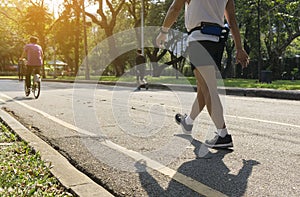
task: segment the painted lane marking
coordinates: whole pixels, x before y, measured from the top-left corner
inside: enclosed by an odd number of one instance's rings
[[[296,125],[287,123],[278,122],[266,120],[253,118],[239,116],[229,115],[225,115],[226,117],[235,118],[246,120],[260,122],[266,123],[275,124],[283,126],[292,127],[300,128],[300,125]]]
[[[28,109],[36,112],[40,114],[46,118],[47,118],[59,124],[72,130],[74,130],[81,134],[87,135],[90,136],[96,136],[96,134],[89,132],[85,130],[79,128],[60,119],[50,115],[42,111],[32,107],[24,103],[14,99],[2,93],[0,93],[1,96],[7,99],[12,100],[16,103],[17,103],[22,106]]]
[[[203,184],[168,167],[141,154],[135,151],[126,148],[112,142],[112,141],[105,139],[100,143],[108,147],[126,155],[132,158],[137,162],[141,160],[146,161],[148,167],[161,173],[179,182],[189,188],[202,195],[216,197],[226,196],[226,195]],[[73,130],[79,132],[77,133],[83,134],[89,136],[98,136],[95,134],[90,132],[63,121],[42,111],[32,107],[26,104],[16,100],[0,92],[0,96],[13,101],[22,106],[30,110],[34,111],[51,120],[65,127]],[[6,102],[5,100],[0,99],[1,101]]]
[[[284,126],[291,127],[300,128],[300,125],[286,123],[273,121],[261,119],[247,117],[232,115],[224,114],[225,117],[233,118],[236,119],[236,118],[244,120],[254,121],[258,122],[274,124]],[[172,108],[170,109],[175,109],[180,110],[183,108],[181,107],[169,105],[166,106]],[[144,103],[140,101],[136,101],[133,103],[138,104],[144,104]],[[136,110],[142,111],[146,111],[147,110],[143,109],[136,108]],[[203,110],[201,113],[210,114],[205,110]],[[146,103],[149,104],[153,104],[151,103]],[[173,118],[173,115],[172,116]]]

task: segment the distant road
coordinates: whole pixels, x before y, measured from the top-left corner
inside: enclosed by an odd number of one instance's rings
[[[23,83],[11,80],[0,80],[0,106],[6,110],[12,112],[18,120],[54,147],[66,157],[77,167],[117,196],[273,196],[300,196],[300,153],[300,101],[296,101],[248,97],[222,96],[228,128],[234,139],[234,151],[207,149],[202,143],[206,137],[213,135],[213,125],[206,111],[199,116],[194,127],[194,132],[192,136],[181,135],[180,127],[173,121],[175,113],[179,112],[188,113],[192,102],[195,97],[195,93],[191,92],[156,90],[133,92],[133,88],[82,84],[43,82],[40,98],[36,100],[31,96],[25,98],[23,90]]]

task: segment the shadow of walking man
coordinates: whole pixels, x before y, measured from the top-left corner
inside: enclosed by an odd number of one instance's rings
[[[224,156],[234,151],[230,149],[219,149],[212,152],[199,141],[192,138],[192,136],[178,135],[178,137],[182,137],[188,140],[191,140],[191,143],[194,147],[194,152],[197,156],[196,159],[183,163],[177,170],[174,176],[170,177],[171,179],[166,189],[162,188],[160,181],[156,180],[151,174],[153,174],[153,170],[147,167],[146,161],[138,161],[135,165],[139,174],[140,181],[148,196],[196,196],[243,196],[245,193],[247,188],[248,178],[251,176],[253,167],[259,164],[259,162],[252,160],[242,160],[242,167],[237,174],[231,174],[229,169],[223,161]]]

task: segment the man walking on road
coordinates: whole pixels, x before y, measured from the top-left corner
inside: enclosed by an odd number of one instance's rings
[[[206,146],[214,148],[225,148],[234,146],[230,135],[227,130],[223,113],[223,108],[217,90],[217,85],[215,65],[221,65],[221,61],[225,42],[229,31],[224,26],[224,16],[225,16],[235,43],[236,53],[236,61],[244,67],[248,66],[249,60],[248,55],[242,47],[240,35],[236,20],[235,13],[234,0],[174,0],[167,13],[159,33],[156,39],[156,44],[160,47],[162,47],[167,38],[169,28],[173,25],[180,13],[181,9],[185,6],[185,25],[189,34],[188,42],[189,48],[189,56],[192,69],[197,80],[197,95],[189,115],[176,114],[175,118],[176,122],[182,126],[184,133],[191,134],[194,120],[204,108],[206,106],[210,116],[214,123],[217,129],[216,135],[213,139],[205,141]],[[207,58],[209,55],[212,59]]]
[[[30,92],[31,76],[31,75],[34,70],[34,74],[40,74],[40,70],[42,65],[43,65],[43,51],[41,46],[37,44],[38,40],[38,38],[33,36],[31,37],[30,38],[30,43],[25,45],[24,50],[20,59],[26,58],[27,62],[26,66],[27,68],[26,70],[25,81],[27,89],[26,96],[28,96]]]
[[[148,89],[147,84],[147,82],[145,78],[146,66],[146,59],[144,55],[142,54],[142,50],[140,49],[137,50],[136,63],[136,70],[137,90],[140,90],[142,85],[144,85],[146,89]]]

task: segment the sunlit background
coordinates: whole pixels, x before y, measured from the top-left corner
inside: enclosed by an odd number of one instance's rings
[[[170,71],[174,68],[188,76],[192,76],[188,63],[184,58],[179,56],[185,52],[185,47],[180,47],[175,42],[184,44],[185,37],[177,37],[175,31],[170,31],[168,49],[173,47],[174,49],[167,51],[144,47],[144,36],[143,27],[150,26],[160,27],[168,8],[174,0],[59,0],[0,0],[0,35],[0,73],[13,75],[23,47],[28,41],[30,34],[39,37],[39,44],[43,47],[45,54],[45,65],[43,77],[52,76],[61,76],[63,72],[71,76],[83,73],[86,78],[103,72],[109,76],[120,77],[134,65],[135,51],[123,54],[104,71],[99,69],[105,59],[111,57],[112,52],[118,53],[117,47],[112,41],[108,46],[109,52],[99,51],[103,60],[91,57],[85,61],[89,51],[93,50],[100,42],[120,32],[135,29],[135,39],[125,40],[123,43],[143,50],[148,61],[147,68],[150,75],[156,77],[166,73],[177,76],[176,72]],[[300,1],[288,0],[284,1],[276,0],[241,0],[236,2],[236,13],[244,46],[250,56],[251,61],[249,67],[245,69],[235,63],[235,52],[233,40],[230,35],[224,53],[222,64],[219,69],[224,78],[260,79],[261,74],[272,74],[272,79],[300,79],[300,34],[299,23]],[[173,27],[178,32],[185,32],[183,11]],[[55,65],[57,59],[64,64],[59,66]],[[54,62],[55,68],[47,62]],[[178,58],[176,62],[173,58]]]

